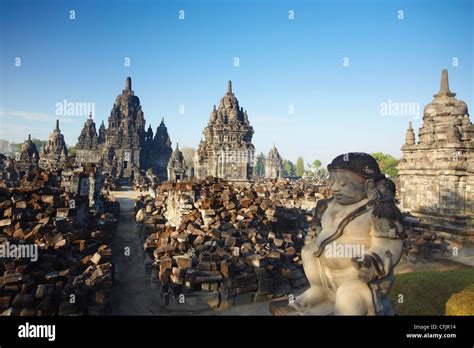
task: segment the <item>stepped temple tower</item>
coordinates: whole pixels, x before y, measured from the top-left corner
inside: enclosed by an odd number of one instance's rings
[[[43,167],[53,166],[54,167],[62,163],[67,159],[68,153],[66,144],[64,139],[64,135],[61,132],[59,126],[59,120],[57,120],[55,129],[53,131],[49,136],[47,143],[44,147],[42,153],[40,157],[39,165]]]
[[[145,133],[145,121],[139,98],[135,96],[132,87],[131,77],[127,77],[124,89],[121,95],[117,96],[110,115],[108,119],[108,125],[106,141],[103,151],[103,162],[104,170],[113,174],[118,177],[129,179],[134,177],[134,171],[139,170],[140,159]]]
[[[209,175],[231,181],[247,181],[251,179],[252,173],[252,166],[255,149],[251,141],[254,131],[249,122],[247,112],[240,107],[237,99],[232,91],[232,84],[229,80],[227,93],[222,98],[218,108],[214,105],[209,121],[203,132],[204,138],[200,143],[196,152],[195,159],[195,174],[198,179],[202,179]]]
[[[82,130],[77,142],[76,147],[76,153],[75,164],[80,165],[84,163],[97,163],[100,158],[101,149],[105,142],[105,138],[104,134],[101,138],[97,135],[96,126],[92,118],[92,113],[91,113]],[[103,123],[101,127],[102,129]]]
[[[470,120],[466,103],[455,98],[456,94],[450,91],[447,70],[442,71],[440,91],[434,95],[434,100],[424,107],[423,124],[418,133],[419,138],[417,143],[411,122],[407,131],[405,143],[402,147],[403,154],[399,167],[402,209],[408,210],[434,226],[441,226],[441,230],[453,232],[452,237],[459,240],[469,240],[474,241],[474,127]]]
[[[108,128],[102,123],[97,134],[96,126],[91,115],[85,123],[77,143],[76,164],[89,163],[97,163],[101,165],[104,172],[108,173],[117,178],[132,179],[138,172],[150,169],[162,180],[167,180],[167,164],[172,152],[171,143],[163,118],[154,137],[151,125],[145,132],[145,120],[139,98],[133,93],[131,77],[127,77],[124,89],[116,99],[108,119]]]
[[[265,177],[270,179],[274,179],[282,177],[283,171],[283,161],[275,145],[273,145],[273,146],[269,152],[265,162]]]
[[[27,139],[21,146],[18,156],[17,161],[19,166],[23,169],[27,169],[31,165],[37,165],[39,161],[39,153],[35,144],[31,139],[31,135],[29,134]]]

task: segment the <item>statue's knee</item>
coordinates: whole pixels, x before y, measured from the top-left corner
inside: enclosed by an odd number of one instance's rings
[[[334,313],[337,315],[366,315],[368,311],[366,298],[368,289],[366,289],[367,285],[361,283],[353,282],[348,282],[348,283],[341,285],[338,289],[336,293],[336,297]]]

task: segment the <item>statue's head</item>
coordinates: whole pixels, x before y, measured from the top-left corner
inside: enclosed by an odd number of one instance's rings
[[[356,203],[370,196],[376,192],[375,181],[385,178],[384,174],[382,174],[375,158],[365,153],[348,153],[337,156],[327,167],[330,174],[330,179],[332,183],[332,189],[335,200],[342,205],[347,205]]]

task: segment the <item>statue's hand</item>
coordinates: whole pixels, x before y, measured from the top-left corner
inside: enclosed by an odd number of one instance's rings
[[[375,268],[368,257],[364,256],[363,260],[360,259],[360,257],[356,257],[352,258],[352,262],[355,269],[358,270],[358,279],[365,283],[369,283],[377,278],[377,276]]]

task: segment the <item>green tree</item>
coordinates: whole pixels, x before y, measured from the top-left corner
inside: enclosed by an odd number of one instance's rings
[[[15,156],[16,153],[20,151],[21,144],[19,143],[10,143],[10,148],[11,150],[10,155]]]
[[[75,146],[69,146],[68,148],[67,146],[68,154],[69,155],[76,154],[77,151]]]
[[[266,161],[265,155],[261,152],[257,157],[256,166],[255,164],[254,171],[254,175],[257,176],[264,176],[265,174],[265,159]]]
[[[377,161],[382,172],[383,173],[390,177],[395,177],[398,175],[398,171],[397,167],[400,161],[392,156],[388,154],[380,153],[382,152],[376,152],[378,153],[373,153],[371,154]]]
[[[300,176],[299,177],[303,176],[304,172],[304,161],[302,157],[298,157],[296,164],[296,176]]]
[[[327,177],[329,173],[328,172],[326,168],[324,167],[323,167],[319,169],[320,173],[320,174],[323,178]]]
[[[288,177],[289,176],[294,176],[295,174],[295,165],[289,160],[284,159],[283,161],[284,175],[284,176]]]
[[[308,176],[310,172],[312,175],[309,176],[315,176],[318,170],[318,168],[320,168],[322,163],[321,162],[320,160],[316,159],[311,163],[307,163],[308,171]]]
[[[291,174],[291,167],[289,163],[289,161],[284,159],[283,162],[283,172],[284,176],[290,176]]]
[[[47,143],[47,140],[42,140],[34,138],[33,137],[32,141],[36,146],[38,151],[40,152]]]

